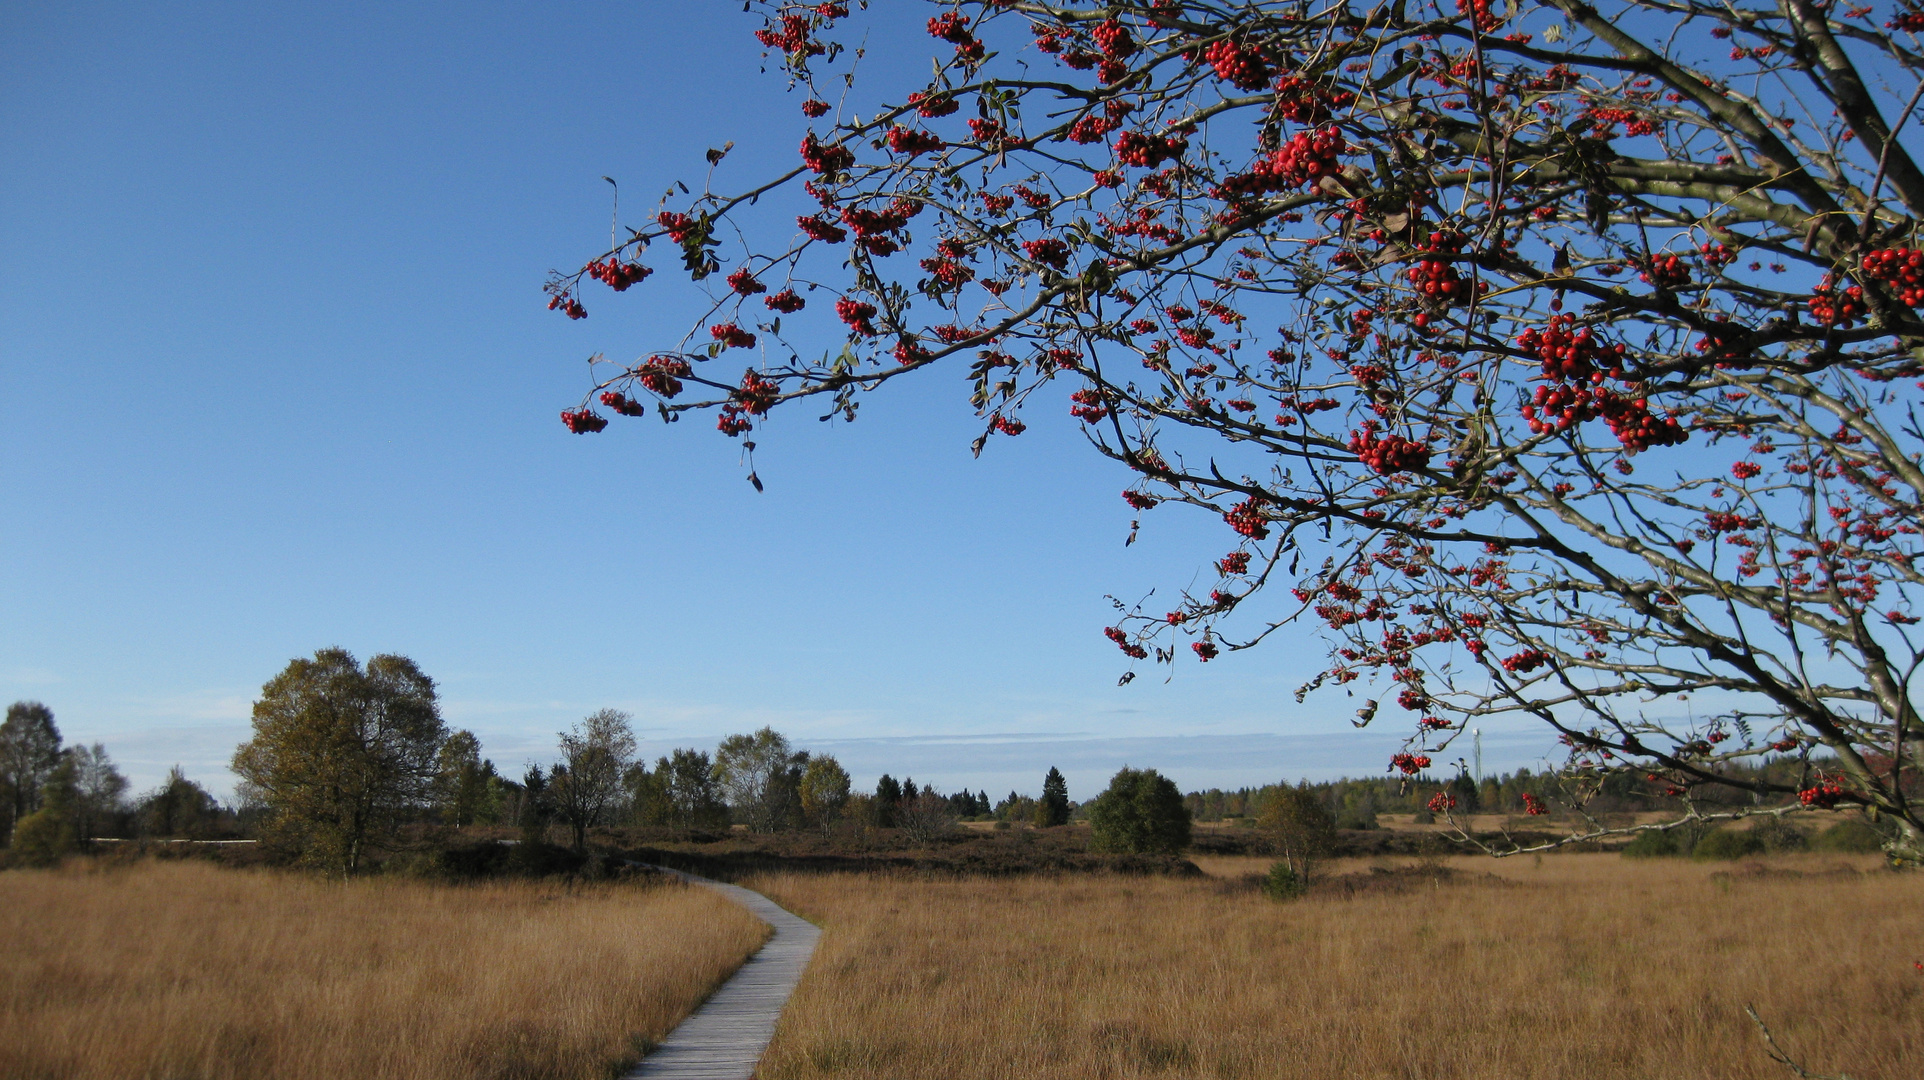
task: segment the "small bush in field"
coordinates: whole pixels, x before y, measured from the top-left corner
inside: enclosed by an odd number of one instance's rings
[[[1114,776],[1108,789],[1096,800],[1090,811],[1091,832],[1090,851],[1111,853],[1176,854],[1189,844],[1191,829],[1190,815],[1175,784],[1154,770],[1138,770],[1125,767]]]
[[[1640,834],[1621,850],[1622,855],[1631,858],[1673,857],[1688,853],[1679,842],[1679,838],[1669,831],[1647,831]]]
[[[1765,844],[1753,832],[1727,829],[1719,829],[1707,833],[1695,844],[1690,853],[1692,858],[1703,860],[1720,859],[1731,860],[1759,855],[1765,853]]]
[[[1780,818],[1766,818],[1757,822],[1751,831],[1767,853],[1779,853],[1806,850],[1810,841],[1801,830]]]
[[[1814,846],[1821,850],[1845,853],[1874,853],[1881,850],[1884,839],[1883,835],[1871,824],[1861,819],[1846,819],[1831,826],[1817,837]]]
[[[1264,894],[1275,900],[1288,900],[1302,895],[1307,890],[1307,882],[1290,864],[1287,860],[1278,860],[1261,881]]]

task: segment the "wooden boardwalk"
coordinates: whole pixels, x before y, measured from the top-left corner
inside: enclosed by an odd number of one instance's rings
[[[771,939],[629,1074],[625,1080],[751,1080],[760,1057],[771,1040],[782,1009],[798,983],[820,937],[821,930],[752,890],[677,871],[657,868],[697,885],[712,889],[747,908],[775,930]]]

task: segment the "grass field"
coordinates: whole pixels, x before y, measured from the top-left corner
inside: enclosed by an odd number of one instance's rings
[[[1560,854],[1546,859],[1452,860],[1440,877],[1426,865],[1338,866],[1348,887],[1278,905],[1241,877],[1267,860],[1202,860],[1212,878],[1042,877],[997,880],[769,875],[747,883],[826,927],[822,947],[783,1021],[760,1075],[776,1080],[822,1077],[1276,1077],[1515,1078],[1782,1077],[1741,1010],[1753,1001],[1783,1044],[1813,1070],[1871,1080],[1924,1077],[1924,972],[1924,877],[1870,870],[1875,860],[1793,855],[1742,865]]]
[[[766,938],[765,925],[707,891],[674,885],[509,883],[457,886],[378,880],[339,881],[182,861],[0,873],[0,1075],[15,1080],[92,1077],[154,1080],[521,1078],[601,1078],[672,1027]]]

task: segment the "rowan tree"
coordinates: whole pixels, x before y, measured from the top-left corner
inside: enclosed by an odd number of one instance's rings
[[[1105,632],[1132,661],[1212,661],[1303,621],[1330,635],[1331,663],[1302,690],[1370,688],[1358,724],[1392,700],[1410,734],[1390,770],[1415,777],[1475,718],[1534,717],[1570,746],[1563,791],[1574,812],[1613,770],[1686,819],[1854,807],[1890,820],[1893,860],[1924,861],[1915,761],[1924,737],[1910,685],[1924,655],[1917,633],[1924,435],[1910,417],[1924,371],[1924,182],[1911,115],[1924,93],[1924,10],[1689,0],[1260,3],[979,1],[938,6],[926,25],[938,57],[927,84],[858,97],[848,4],[760,3],[759,43],[793,81],[800,161],[785,173],[721,190],[722,151],[710,152],[710,184],[668,203],[582,269],[550,280],[551,307],[581,318],[587,278],[624,291],[642,280],[658,243],[713,301],[690,334],[625,363],[597,361],[589,399],[562,415],[576,433],[605,427],[596,405],[624,415],[708,413],[751,452],[771,411],[793,408],[853,420],[861,394],[931,368],[967,374],[985,446],[1061,411],[1133,479],[1121,496],[1139,516],[1175,503],[1222,519],[1226,544],[1203,554],[1216,580],[1160,610],[1129,606]],[[1694,795],[1735,781],[1763,803],[1704,810]],[[1801,763],[1786,780],[1732,767],[1776,755]],[[817,360],[803,346],[816,326],[844,338]],[[763,227],[785,197],[801,205],[793,226]],[[1609,832],[1593,817],[1572,838]]]
[[[405,656],[374,655],[364,668],[347,650],[327,647],[310,658],[297,658],[265,686],[253,709],[253,737],[236,749],[231,768],[253,787],[269,811],[269,835],[298,853],[303,860],[346,875],[359,869],[371,841],[378,840],[406,813],[431,801],[438,753],[446,736],[432,680]]]

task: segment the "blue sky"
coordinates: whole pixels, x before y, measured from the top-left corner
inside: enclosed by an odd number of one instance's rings
[[[1187,587],[1233,539],[1219,523],[1162,511],[1128,549],[1122,473],[1085,450],[1066,415],[972,460],[973,419],[960,372],[938,373],[868,398],[854,427],[779,416],[758,436],[763,495],[744,483],[737,445],[698,422],[626,421],[595,437],[569,436],[556,416],[584,392],[586,356],[628,357],[679,336],[695,296],[667,273],[622,296],[589,291],[590,319],[573,323],[543,309],[544,272],[595,255],[606,240],[612,175],[634,221],[675,178],[698,179],[702,149],[735,140],[719,182],[745,181],[789,163],[802,121],[778,73],[761,74],[754,21],[732,5],[116,5],[0,3],[0,43],[0,519],[0,699],[44,699],[71,740],[102,741],[141,788],[176,763],[220,793],[257,689],[292,657],[329,645],[410,655],[439,681],[449,724],[471,728],[507,770],[549,757],[556,731],[603,705],[629,709],[650,753],[772,723],[802,746],[838,754],[865,785],[884,770],[941,786],[1034,791],[1052,763],[1088,798],[1121,763],[1160,768],[1188,788],[1380,771],[1400,731],[1352,733],[1341,695],[1293,699],[1323,653],[1307,631],[1278,637],[1270,647],[1115,686],[1124,660],[1102,636],[1108,601]],[[903,4],[875,32],[869,87],[903,88],[927,69],[921,12]],[[1538,764],[1547,740],[1530,730],[1485,738],[1489,765]]]

